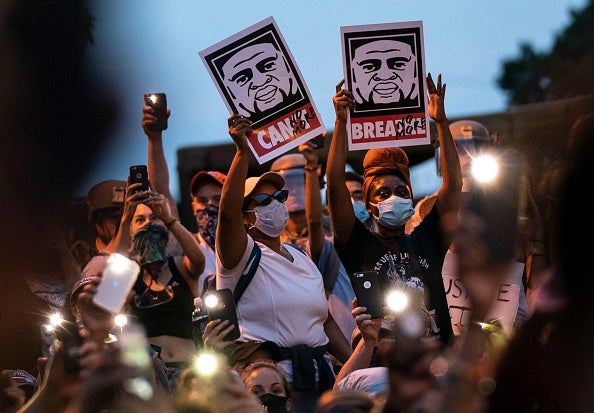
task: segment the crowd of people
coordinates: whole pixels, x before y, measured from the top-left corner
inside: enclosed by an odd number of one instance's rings
[[[457,125],[451,125],[445,111],[446,87],[441,75],[425,77],[429,116],[437,126],[442,186],[416,214],[407,153],[398,147],[368,149],[361,166],[362,177],[346,165],[348,112],[357,105],[357,97],[340,80],[332,99],[336,117],[325,169],[314,141],[303,142],[296,152],[279,156],[261,176],[248,176],[252,122],[240,113],[230,115],[226,127],[236,149],[228,171],[198,171],[188,187],[198,231],[194,234],[181,223],[176,202],[170,191],[162,131],[152,127],[159,121],[150,103],[140,109],[140,130],[147,136],[149,189],[121,178],[101,182],[89,189],[86,202],[88,223],[95,236],[93,243],[71,239],[61,230],[74,180],[62,171],[75,173],[80,164],[73,161],[97,144],[78,135],[97,133],[114,112],[96,110],[103,96],[89,92],[92,85],[81,70],[80,17],[86,14],[79,1],[47,2],[45,15],[61,20],[62,35],[56,41],[70,65],[66,72],[31,43],[14,41],[36,34],[41,42],[54,26],[43,19],[30,26],[26,17],[39,2],[24,0],[6,9],[7,23],[0,25],[0,43],[9,45],[3,65],[15,72],[29,64],[28,78],[4,90],[9,98],[20,92],[24,105],[0,112],[7,131],[23,138],[2,154],[8,169],[21,144],[43,135],[39,143],[71,155],[59,173],[47,166],[60,156],[33,166],[45,179],[36,181],[9,168],[7,190],[18,188],[1,218],[7,309],[2,315],[3,329],[14,332],[3,339],[0,369],[0,413],[174,412],[178,413],[283,412],[590,412],[594,364],[592,328],[592,278],[582,262],[592,247],[586,197],[594,139],[594,113],[578,117],[570,131],[566,153],[528,194],[526,228],[521,239],[521,256],[494,256],[487,241],[485,218],[469,207],[462,153],[471,147],[458,141]],[[95,302],[111,257],[121,255],[135,262],[140,270],[119,312],[110,312]],[[490,319],[494,303],[507,276],[511,260],[525,263],[516,320],[510,332],[502,333]],[[404,310],[382,303],[383,316],[374,317],[357,301],[353,279],[355,272],[375,272],[382,293],[399,293],[410,301]],[[453,329],[442,273],[447,251],[456,253],[457,274],[470,304],[470,317],[461,332]],[[230,289],[238,323],[212,318],[198,336],[191,317],[196,306],[208,305],[207,292]],[[61,110],[71,110],[79,122],[64,126]],[[61,312],[61,320],[44,330],[50,312]],[[40,94],[25,93],[28,84],[44,84]],[[50,98],[60,98],[65,107],[47,104]],[[34,110],[41,123],[27,121]],[[239,339],[227,338],[238,326]],[[16,227],[24,220],[29,228]]]

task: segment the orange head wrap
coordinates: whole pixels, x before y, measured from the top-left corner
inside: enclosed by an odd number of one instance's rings
[[[362,190],[366,206],[368,202],[368,193],[373,181],[377,176],[386,175],[396,175],[401,177],[412,191],[410,179],[409,164],[409,160],[407,154],[399,147],[393,147],[389,148],[384,148],[372,149],[367,152],[363,161],[364,175],[364,180]]]

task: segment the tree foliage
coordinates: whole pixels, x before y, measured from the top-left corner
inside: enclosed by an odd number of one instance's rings
[[[538,52],[528,43],[520,44],[519,56],[504,61],[500,75],[496,80],[498,85],[507,95],[507,104],[526,104],[573,97],[593,93],[594,89],[594,0],[589,0],[581,10],[570,10],[571,18],[569,25],[556,35],[554,43],[550,51],[546,52]]]

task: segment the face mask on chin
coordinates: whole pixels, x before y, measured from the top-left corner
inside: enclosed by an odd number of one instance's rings
[[[395,229],[401,226],[403,226],[414,213],[414,209],[412,205],[412,199],[401,198],[394,195],[389,198],[376,204],[371,203],[369,204],[378,208],[379,217],[375,217],[380,225],[390,229]]]
[[[286,205],[274,199],[267,206],[255,206],[254,211],[256,216],[256,220],[252,227],[254,227],[266,235],[272,238],[278,237],[284,229],[288,219],[289,215]]]

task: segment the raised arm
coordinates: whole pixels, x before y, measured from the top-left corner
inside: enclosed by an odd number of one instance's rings
[[[142,128],[148,139],[148,170],[151,183],[157,192],[165,195],[170,205],[172,216],[179,220],[179,214],[176,201],[170,191],[169,182],[170,178],[166,158],[164,153],[162,131],[152,131],[147,128],[156,122],[157,118],[153,115],[154,111],[151,106],[145,105],[142,110],[143,114],[142,119]],[[171,115],[170,109],[167,109],[167,119]]]
[[[351,205],[350,196],[345,179],[345,172],[347,145],[347,121],[348,111],[354,107],[354,101],[351,92],[342,88],[344,82],[344,78],[336,86],[336,94],[333,98],[333,102],[336,115],[335,126],[329,152],[326,172],[327,178],[328,194],[327,192],[329,210],[334,232],[335,241],[341,244],[347,241],[355,224],[356,218],[354,211]]]
[[[239,115],[231,115],[228,119],[229,133],[236,145],[236,152],[223,186],[219,208],[219,219],[216,234],[216,252],[224,268],[230,269],[235,267],[241,259],[247,244],[247,233],[243,224],[242,211],[243,198],[248,170],[250,156],[250,151],[247,140],[247,135],[252,133],[250,120]]]
[[[309,141],[300,145],[298,149],[303,155],[306,161],[305,170],[305,209],[308,228],[309,247],[312,260],[317,264],[323,248],[325,239],[324,229],[322,219],[322,206],[321,201],[319,177],[318,173],[319,169],[318,161],[319,157],[319,150]]]
[[[435,84],[430,73],[429,73],[426,80],[429,97],[428,109],[429,115],[436,124],[439,139],[442,182],[437,195],[439,212],[442,217],[456,217],[459,206],[462,183],[462,175],[457,150],[449,128],[449,121],[446,115],[444,106],[446,89],[446,83],[442,85],[441,74],[438,75],[437,86]]]

